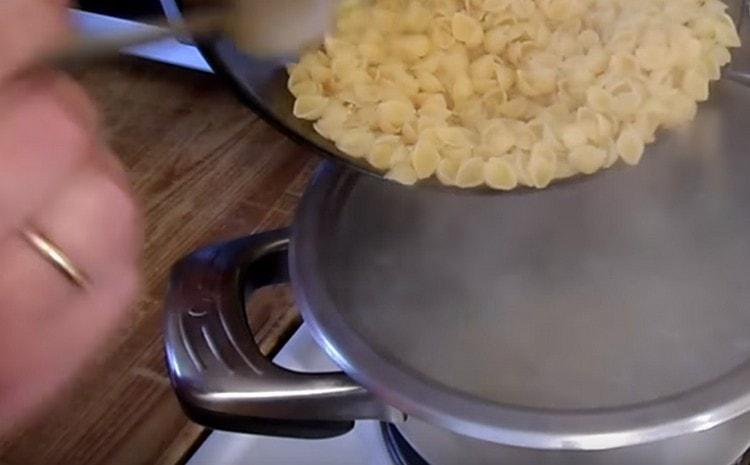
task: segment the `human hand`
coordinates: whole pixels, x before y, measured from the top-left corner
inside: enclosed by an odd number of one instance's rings
[[[52,70],[23,71],[43,55],[60,46],[69,34],[66,4],[61,0],[0,0],[0,433],[28,414],[64,385],[113,330],[135,293],[141,237],[139,217],[125,177],[115,158],[99,138],[97,116],[92,104],[81,88],[67,76]],[[89,284],[84,290],[76,287],[35,249],[21,238],[20,231],[31,227],[51,240],[88,276]]]

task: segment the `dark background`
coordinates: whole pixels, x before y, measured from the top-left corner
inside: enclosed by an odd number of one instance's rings
[[[162,13],[160,0],[79,0],[78,3],[80,9],[87,11],[125,18],[131,19],[140,17],[157,15]]]

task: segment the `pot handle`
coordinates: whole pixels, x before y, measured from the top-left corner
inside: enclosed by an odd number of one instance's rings
[[[166,301],[166,319],[165,342],[168,369],[172,384],[185,412],[195,421],[211,428],[257,434],[310,438],[332,437],[349,432],[357,419],[378,419],[390,422],[403,421],[403,414],[381,402],[343,373],[299,373],[275,365],[261,353],[253,337],[246,318],[243,297],[264,286],[288,281],[288,255],[289,233],[286,229],[257,234],[241,239],[200,249],[180,261],[173,269]]]

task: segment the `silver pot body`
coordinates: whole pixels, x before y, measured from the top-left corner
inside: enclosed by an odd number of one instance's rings
[[[746,414],[712,429],[651,443],[614,449],[593,451],[559,450],[543,450],[513,447],[463,436],[412,418],[397,427],[413,448],[431,465],[713,465],[734,465],[750,444],[750,415]]]
[[[395,424],[406,439],[431,465],[731,465],[750,444],[750,166],[747,114],[750,107],[750,60],[740,53],[727,73],[734,79],[719,81],[690,129],[663,134],[636,169],[613,169],[589,178],[555,185],[543,192],[523,191],[500,195],[406,188],[326,164],[306,192],[291,231],[274,231],[200,249],[175,265],[166,304],[165,346],[170,377],[184,409],[195,421],[216,429],[310,438],[330,437],[348,432],[357,419],[376,419]],[[260,287],[291,280],[301,313],[317,342],[342,369],[339,373],[299,374],[274,365],[259,350],[245,320],[243,298]],[[207,49],[214,65],[233,79],[260,111],[295,136],[325,148],[307,123],[292,118],[283,69],[247,58],[222,40]]]
[[[357,351],[356,331],[338,328],[322,309],[331,305],[315,305],[320,284],[311,285],[309,270],[317,270],[305,249],[314,246],[325,232],[314,225],[327,217],[343,214],[331,198],[344,198],[353,186],[364,182],[370,192],[380,191],[379,182],[325,164],[308,192],[293,231],[280,230],[203,248],[175,265],[167,300],[165,340],[169,372],[177,394],[187,414],[197,422],[216,429],[305,438],[323,438],[347,433],[356,420],[375,419],[394,424],[405,439],[431,465],[733,465],[750,444],[750,391],[745,364],[723,375],[714,386],[703,386],[672,398],[658,399],[643,406],[616,408],[611,415],[595,412],[589,424],[584,417],[573,423],[570,432],[560,425],[568,419],[554,409],[544,409],[535,418],[513,409],[489,422],[481,414],[494,408],[468,398],[465,412],[460,407],[449,416],[422,409],[403,395],[415,387],[392,373],[394,361],[368,369],[367,354],[347,352],[344,347]],[[317,342],[342,369],[341,373],[299,374],[274,365],[256,347],[244,316],[243,293],[251,298],[253,291],[263,286],[291,280],[303,316]],[[443,404],[436,391],[418,400],[433,406]],[[457,361],[472,359],[472,352],[458,353]],[[338,340],[329,336],[338,329]],[[445,396],[446,405],[456,400]],[[568,408],[571,417],[579,415]],[[544,447],[533,447],[535,440]],[[454,380],[460,389],[461,378]],[[531,432],[518,434],[524,428]]]

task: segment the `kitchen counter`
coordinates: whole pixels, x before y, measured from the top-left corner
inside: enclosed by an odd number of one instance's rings
[[[143,290],[126,323],[88,369],[60,399],[23,430],[0,440],[0,465],[109,464],[153,464],[170,465],[181,463],[208,433],[188,420],[182,413],[170,387],[164,368],[162,342],[162,302],[170,267],[175,261],[200,245],[287,225],[317,159],[276,132],[250,112],[213,76],[129,58],[83,70],[77,76],[102,107],[109,140],[127,168],[147,219]],[[267,291],[249,306],[250,320],[263,351],[274,352],[300,321],[287,289],[280,288]]]

